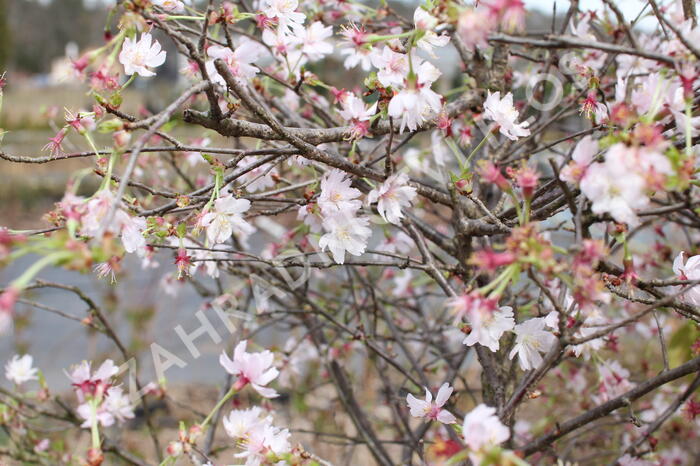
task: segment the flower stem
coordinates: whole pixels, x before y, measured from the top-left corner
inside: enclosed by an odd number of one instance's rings
[[[127,81],[121,86],[120,91],[122,91],[126,89],[136,78],[137,77],[137,73],[133,73]]]
[[[230,390],[219,401],[205,419],[200,425],[203,431],[205,430],[208,424],[216,413],[221,409],[221,407],[237,393],[235,386],[232,386]]]
[[[91,424],[91,433],[92,449],[100,449],[100,439],[98,425],[97,412],[97,408],[98,400],[94,399],[90,401],[91,414],[93,421]]]
[[[403,33],[387,35],[371,35],[367,38],[367,42],[373,43],[385,40],[389,40],[398,38],[402,38],[412,36],[415,32],[415,30],[411,30]]]
[[[28,268],[16,279],[12,282],[12,286],[22,290],[29,282],[29,281],[45,267],[56,263],[64,259],[67,259],[73,256],[73,253],[68,251],[59,251],[48,255],[38,260]]]
[[[472,151],[467,158],[466,163],[468,164],[476,152],[480,150],[486,141],[488,140],[492,133],[491,131],[488,131],[484,137],[479,143]]]

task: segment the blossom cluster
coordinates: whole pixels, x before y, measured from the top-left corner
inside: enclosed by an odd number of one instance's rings
[[[67,59],[68,81],[88,87],[91,104],[46,109],[47,126],[55,128],[40,157],[15,156],[0,150],[1,163],[53,163],[80,158],[88,167],[70,176],[64,193],[35,229],[0,228],[0,266],[12,265],[13,280],[0,288],[0,331],[23,351],[5,362],[5,375],[13,390],[0,391],[0,423],[8,433],[7,453],[22,462],[108,464],[113,456],[136,464],[325,465],[312,449],[336,462],[391,464],[585,464],[591,457],[619,464],[692,464],[700,418],[699,379],[686,376],[700,372],[700,145],[698,25],[693,1],[652,2],[638,16],[659,26],[651,30],[626,17],[620,2],[607,1],[595,12],[577,1],[546,33],[532,29],[523,0],[429,1],[409,7],[385,2],[124,0],[109,11],[103,45]],[[23,349],[33,324],[45,311],[84,327],[100,351],[66,372],[76,402],[68,402]],[[191,384],[206,400],[175,400],[177,383],[165,372],[197,363],[206,338],[214,343],[223,383],[214,399],[198,380]],[[47,267],[108,279],[105,300],[78,286],[44,280]],[[141,385],[146,371],[137,369],[128,386],[119,371],[151,350],[157,381]],[[154,451],[132,453],[131,440],[143,417]],[[48,291],[70,294],[88,307],[84,317],[54,302]],[[166,86],[162,105],[131,104]],[[138,310],[119,301],[140,285]],[[168,86],[156,85],[176,64],[181,75]],[[193,359],[163,348],[161,344],[183,343]],[[166,322],[178,338],[160,339]],[[151,400],[168,410],[168,420],[149,405]],[[193,315],[201,326],[184,330]],[[91,434],[73,440],[70,429]]]

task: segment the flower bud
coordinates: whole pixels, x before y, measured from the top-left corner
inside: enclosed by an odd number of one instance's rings
[[[104,460],[104,456],[100,448],[90,448],[87,453],[87,462],[89,466],[100,466]]]
[[[131,139],[131,133],[124,130],[121,130],[113,133],[113,138],[116,149],[124,149],[129,143]]]

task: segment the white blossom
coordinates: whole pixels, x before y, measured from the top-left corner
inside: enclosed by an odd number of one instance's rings
[[[164,63],[166,58],[166,52],[162,49],[158,41],[154,41],[150,33],[147,33],[142,35],[138,41],[134,38],[127,37],[124,41],[122,49],[119,55],[119,60],[125,69],[125,74],[130,75],[137,73],[143,77],[151,77],[157,74],[150,69],[158,67]]]

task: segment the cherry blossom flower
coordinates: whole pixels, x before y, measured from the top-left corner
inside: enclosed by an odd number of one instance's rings
[[[371,62],[378,69],[377,78],[381,85],[385,87],[398,86],[403,85],[405,77],[408,75],[409,69],[408,55],[395,52],[388,47],[383,47],[380,52],[376,50],[371,56]]]
[[[234,350],[233,359],[229,358],[224,351],[221,355],[219,361],[227,372],[238,377],[236,384],[238,390],[242,389],[245,385],[249,384],[262,396],[266,398],[273,398],[279,395],[274,389],[265,386],[278,376],[279,372],[273,365],[274,361],[274,354],[268,350],[255,353],[250,353],[246,352],[247,340],[243,340],[237,344]]]
[[[471,331],[468,336],[464,339],[463,344],[468,346],[472,346],[477,343],[487,347],[493,352],[498,351],[500,345],[499,341],[502,335],[507,331],[513,330],[515,323],[513,316],[513,311],[511,307],[505,306],[501,307],[497,310],[486,306],[472,305],[467,312],[467,317],[468,321],[471,326]]]
[[[84,395],[95,396],[102,396],[112,383],[112,378],[120,371],[111,359],[106,359],[92,375],[91,368],[91,362],[85,361],[74,367],[67,375],[71,381],[80,401],[83,401]]]
[[[394,118],[400,119],[400,133],[407,127],[412,131],[416,130],[419,124],[425,121],[426,117],[439,112],[442,106],[442,97],[431,89],[432,84],[440,75],[440,71],[428,62],[423,62],[417,67],[416,78],[416,82],[409,82],[404,89],[392,97],[388,107],[388,114]],[[419,63],[419,59],[415,59],[413,63]]]
[[[586,97],[583,101],[581,106],[580,113],[590,120],[593,116],[597,123],[604,122],[608,116],[608,110],[605,104],[598,100],[598,96],[596,90],[592,90],[587,93]]]
[[[496,24],[485,8],[467,8],[459,14],[457,25],[457,32],[463,43],[469,50],[484,49],[488,47],[488,35],[495,29]]]
[[[629,380],[630,372],[617,361],[613,361],[603,360],[597,365],[600,381],[597,395],[592,397],[596,403],[604,403],[612,399],[622,395],[635,387]]]
[[[598,151],[598,143],[589,135],[581,139],[576,146],[572,154],[572,161],[560,171],[560,180],[571,183],[578,183],[585,174],[586,169],[593,161],[594,157]]]
[[[211,243],[218,244],[223,243],[229,239],[233,234],[239,235],[244,239],[254,232],[255,228],[242,218],[242,214],[248,211],[251,204],[249,200],[245,199],[237,199],[232,196],[225,196],[217,199],[214,203],[213,211],[205,214],[201,220],[201,225],[207,228],[207,238]]]
[[[424,418],[446,424],[451,424],[456,422],[454,415],[442,408],[449,398],[452,393],[453,389],[448,383],[444,383],[439,390],[433,403],[431,391],[425,386],[426,395],[424,400],[417,399],[412,394],[408,394],[406,400],[412,416],[417,417]]]
[[[180,0],[151,0],[153,5],[157,6],[161,8],[165,11],[173,13],[181,13],[185,11],[185,7],[184,3]]]
[[[295,46],[299,44],[299,40],[285,33],[280,29],[275,30],[269,29],[264,29],[262,35],[263,42],[270,47],[274,56],[281,60],[285,60],[293,64],[298,61],[303,62],[301,52],[297,50]]]
[[[255,426],[247,435],[245,445],[245,451],[234,455],[239,458],[246,458],[246,466],[256,466],[261,464],[267,459],[267,455],[271,453],[275,456],[285,454],[292,448],[289,442],[290,432],[286,429],[280,429],[268,423],[264,423]]]
[[[261,8],[266,17],[276,19],[278,20],[278,27],[285,33],[290,31],[290,28],[296,25],[301,26],[304,22],[306,18],[305,14],[297,11],[298,4],[298,0],[263,0],[261,3]]]
[[[109,189],[103,189],[94,195],[84,206],[85,212],[81,219],[81,223],[80,234],[89,237],[94,237],[101,231],[119,234],[124,224],[131,221],[129,216],[123,209],[119,208],[115,212],[109,225],[103,225],[115,200],[115,195]]]
[[[308,27],[294,27],[293,39],[301,46],[301,52],[305,54],[311,61],[316,61],[333,52],[333,45],[327,41],[332,35],[332,26],[324,26],[323,22],[316,21]]]
[[[123,391],[122,387],[110,387],[107,391],[106,396],[102,405],[104,409],[108,412],[120,423],[130,419],[134,418],[134,411],[128,396]]]
[[[511,360],[517,353],[520,366],[523,370],[528,370],[537,368],[542,362],[542,357],[539,352],[546,352],[556,342],[556,337],[551,333],[543,329],[546,323],[544,318],[532,318],[515,326],[513,330],[516,335],[515,345],[511,351],[509,357]]]
[[[57,155],[63,152],[62,143],[67,133],[67,129],[62,127],[53,138],[49,138],[49,143],[44,146],[41,150],[48,151],[53,156]]]
[[[367,42],[369,34],[361,27],[353,25],[342,29],[341,34],[344,38],[342,43],[343,47],[340,50],[341,55],[347,55],[344,61],[344,67],[347,69],[354,68],[359,65],[362,70],[366,72],[370,70],[372,65],[371,57],[373,52],[373,47]]]
[[[513,96],[510,92],[501,99],[500,95],[500,91],[493,93],[489,91],[485,103],[484,101],[485,117],[495,122],[499,125],[500,133],[512,140],[517,140],[518,138],[530,135],[529,124],[528,122],[516,123],[519,117],[519,113],[513,105]]]
[[[81,425],[81,427],[88,429],[96,424],[105,427],[113,426],[115,420],[114,416],[102,405],[95,407],[92,402],[85,402],[78,406],[76,410],[77,414],[85,421]]]
[[[262,424],[272,422],[270,417],[262,418],[263,411],[260,407],[255,406],[251,408],[243,410],[232,410],[229,414],[223,418],[223,425],[227,434],[234,439],[246,438],[252,430]]]
[[[141,257],[146,254],[146,240],[142,234],[146,230],[147,224],[145,217],[129,217],[127,221],[125,221],[122,228],[121,237],[122,243],[126,252],[131,253],[135,252]]]
[[[483,457],[491,448],[504,442],[510,438],[510,431],[499,419],[496,415],[496,409],[483,404],[477,406],[465,416],[462,433],[465,443],[470,450],[469,456],[473,464],[480,464]]]
[[[7,333],[11,330],[13,323],[13,314],[15,305],[20,295],[20,291],[17,287],[10,285],[5,291],[0,294],[0,335],[3,335]]]
[[[525,8],[523,0],[492,0],[486,4],[492,15],[500,20],[500,24],[506,31],[523,30],[525,25]]]
[[[449,298],[445,302],[449,312],[455,316],[454,322],[457,323],[469,315],[473,308],[481,307],[490,311],[495,311],[498,304],[497,298],[487,298],[477,291],[471,291],[473,292]]]
[[[371,235],[371,229],[367,227],[369,220],[367,217],[354,217],[346,212],[342,212],[329,216],[324,219],[323,225],[327,232],[319,239],[319,247],[323,250],[329,249],[333,256],[334,261],[339,264],[344,264],[345,258],[345,251],[355,256],[360,256],[366,249],[368,240]]]
[[[216,68],[213,62],[217,59],[223,60],[227,65],[229,70],[233,76],[248,79],[254,77],[259,69],[251,64],[257,61],[265,54],[265,49],[259,44],[251,40],[242,40],[233,52],[230,48],[216,45],[210,46],[207,50],[207,54],[211,59],[205,63],[206,71],[211,79],[216,83],[221,85],[225,85],[225,81]]]
[[[369,107],[359,98],[353,94],[348,94],[341,101],[342,108],[339,112],[340,116],[345,120],[349,122],[353,125],[353,139],[358,139],[366,136],[369,132],[369,126],[371,117],[375,114],[377,106],[376,102]]]
[[[149,69],[161,66],[166,61],[166,52],[161,50],[161,46],[158,41],[154,41],[150,33],[145,33],[137,42],[135,38],[126,38],[119,56],[120,63],[124,66],[126,75],[132,75],[136,73],[143,77],[148,77],[155,76],[156,73]]]
[[[318,199],[318,204],[324,215],[331,215],[340,212],[355,212],[362,206],[362,202],[357,198],[361,194],[359,190],[351,187],[351,181],[344,172],[338,169],[333,169],[326,173],[321,182],[321,193]]]
[[[579,329],[574,336],[576,338],[586,338],[600,331],[609,322],[604,317],[600,311],[596,309],[587,316]],[[583,356],[585,360],[589,360],[593,354],[605,346],[605,339],[601,337],[593,339],[573,347],[574,353],[577,357]]]
[[[478,268],[491,273],[495,271],[500,267],[514,263],[517,259],[517,256],[513,253],[509,251],[497,252],[490,248],[486,248],[482,250],[474,252],[470,258],[469,263],[478,267]]]
[[[387,178],[383,184],[369,192],[367,196],[367,204],[377,202],[377,209],[382,218],[386,221],[393,224],[399,225],[403,217],[402,208],[410,206],[412,201],[417,195],[415,188],[408,185],[409,179],[405,173],[397,173]]]
[[[700,254],[686,259],[686,253],[682,250],[673,261],[673,270],[677,277],[682,280],[700,280]],[[684,293],[681,299],[688,303],[696,306],[700,306],[700,285],[690,285],[691,288]]]
[[[609,148],[605,156],[605,161],[591,164],[588,168],[580,183],[581,190],[592,203],[592,211],[597,214],[608,213],[617,221],[634,227],[639,221],[635,212],[649,205],[649,199],[645,192],[648,187],[648,181],[671,173],[671,167],[669,161],[661,154],[647,149],[629,148],[621,142]]]
[[[450,39],[448,35],[444,33],[439,36],[434,32],[435,27],[438,26],[438,20],[424,9],[425,8],[419,7],[414,12],[413,18],[416,29],[423,31],[423,36],[418,40],[417,45],[419,47],[432,55],[433,48],[446,46]]]
[[[323,231],[323,226],[322,224],[323,220],[320,214],[320,210],[317,203],[311,203],[309,204],[300,206],[298,210],[297,219],[299,220],[303,220],[304,224],[307,225],[312,233],[319,233]]]
[[[22,356],[15,355],[5,364],[5,375],[7,379],[18,385],[20,385],[31,380],[38,380],[37,373],[37,369],[33,367],[33,356],[26,354]]]

